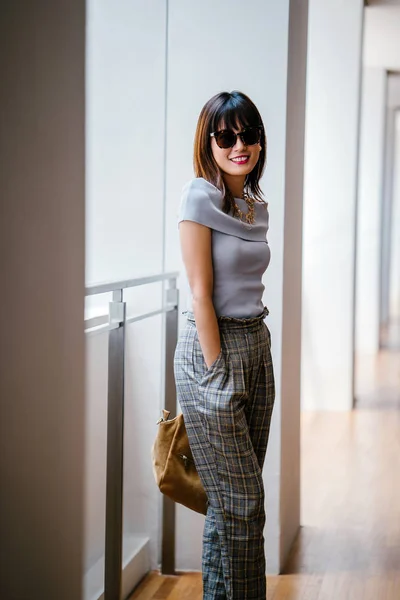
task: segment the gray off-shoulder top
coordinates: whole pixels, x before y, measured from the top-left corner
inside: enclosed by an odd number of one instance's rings
[[[255,223],[250,225],[229,214],[222,211],[222,192],[203,178],[196,178],[184,185],[181,201],[178,223],[185,220],[196,222],[209,227],[212,231],[212,253],[214,280],[213,303],[217,316],[227,316],[243,318],[258,316],[263,310],[262,298],[264,290],[262,277],[270,262],[270,251],[267,241],[269,218],[267,204],[255,203]],[[238,206],[244,213],[248,210],[244,200],[235,197]]]

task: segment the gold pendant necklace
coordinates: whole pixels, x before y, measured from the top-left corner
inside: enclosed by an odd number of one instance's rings
[[[235,201],[233,201],[233,210],[234,216],[240,220],[244,223],[249,225],[253,225],[255,221],[255,212],[254,205],[255,207],[255,202],[254,198],[251,198],[247,193],[243,192],[242,199],[245,200],[248,209],[247,213],[243,213],[243,212],[237,205]]]

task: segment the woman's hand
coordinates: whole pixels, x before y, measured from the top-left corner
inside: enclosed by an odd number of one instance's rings
[[[216,356],[212,359],[209,362],[204,356],[206,364],[206,365],[209,370],[210,368],[217,359],[220,353],[221,353],[221,349]]]

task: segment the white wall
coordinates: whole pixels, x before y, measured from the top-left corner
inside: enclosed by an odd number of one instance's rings
[[[383,68],[395,71],[400,69],[400,39],[399,35],[400,27],[400,5],[396,4],[384,6],[368,6],[365,10],[365,29],[364,36],[365,40],[363,56],[365,66]]]
[[[384,173],[381,222],[382,229],[381,233],[380,286],[380,324],[385,328],[389,322],[390,308],[390,291],[391,265],[392,261],[391,256],[391,250],[393,195],[393,190],[395,174],[395,163],[394,159],[395,149],[396,127],[396,110],[391,104],[391,76],[388,76],[388,105],[386,109],[385,143],[384,162]]]
[[[151,2],[144,0],[89,0],[88,5],[87,32],[87,114],[86,131],[87,147],[86,208],[87,212],[86,283],[138,277],[162,272],[164,256],[165,115],[166,3],[162,0]],[[149,540],[149,567],[156,568],[159,562],[160,515],[161,497],[153,478],[150,451],[157,429],[156,423],[162,404],[162,330],[160,316],[127,326],[126,345],[124,500],[124,562],[135,556],[145,539]],[[87,575],[87,597],[95,579],[100,590],[104,555],[106,454],[107,334],[87,339],[86,357],[87,371],[86,402],[87,410],[85,568]],[[162,303],[162,285],[154,284],[126,292],[128,317],[160,308]],[[108,295],[86,302],[87,313],[107,312]]]
[[[269,167],[263,184],[270,203],[271,220],[270,241],[273,258],[267,274],[265,301],[272,313],[269,320],[273,341],[277,395],[265,477],[268,514],[266,546],[269,572],[278,572],[299,526],[299,425],[301,234],[307,3],[259,1],[250,9],[242,4],[169,1],[167,18],[164,3],[128,2],[108,3],[104,0],[89,3],[88,37],[87,204],[87,282],[135,276],[166,269],[182,269],[176,223],[182,185],[192,177],[192,151],[194,131],[201,107],[212,94],[224,89],[242,89],[254,99],[264,116],[269,140]],[[129,430],[126,440],[125,533],[151,538],[151,566],[157,567],[157,535],[160,525],[157,507],[160,497],[155,486],[148,451],[155,433],[155,422],[160,405],[160,323],[153,322],[127,335],[127,426]],[[105,404],[105,378],[96,375],[96,370],[106,371],[105,339],[87,343],[88,384],[87,389],[88,423],[87,468],[92,470],[87,480],[86,569],[92,567],[104,551],[103,534],[104,495],[97,493],[104,486]],[[201,569],[202,518],[178,506],[177,513],[177,569]],[[251,58],[232,42],[229,52],[219,32],[222,21],[233,30],[247,28],[258,41]],[[161,289],[130,294],[129,305],[134,312],[161,301]],[[163,131],[167,109],[167,145],[165,154]],[[168,48],[167,81],[165,77],[165,48]],[[168,21],[168,46],[164,30]]]
[[[388,104],[389,108],[400,108],[400,72],[388,73]],[[399,68],[400,66],[400,55],[399,57]]]
[[[263,183],[270,205],[271,225],[269,240],[272,250],[272,262],[265,278],[266,290],[264,299],[271,312],[268,323],[272,331],[277,394],[265,475],[267,498],[267,516],[266,541],[268,572],[278,572],[299,524],[299,381],[300,319],[300,276],[301,244],[302,180],[302,133],[304,126],[304,110],[301,91],[304,86],[306,18],[307,3],[274,2],[270,0],[253,2],[250,7],[241,3],[205,1],[201,3],[188,3],[181,0],[170,0],[169,5],[169,31],[167,125],[167,202],[166,227],[167,269],[181,267],[176,221],[182,187],[185,182],[193,177],[192,166],[193,139],[198,115],[204,103],[214,94],[223,90],[241,89],[254,100],[263,115],[269,142],[268,170]],[[202,519],[179,507],[177,524],[178,538],[178,569],[200,568]],[[255,45],[247,45],[244,52],[241,31],[251,31]],[[234,34],[229,43],[220,34],[221,23]],[[285,163],[287,159],[291,169],[286,180]],[[289,52],[289,15],[292,28]]]
[[[84,73],[85,57],[85,3],[80,0],[46,2],[39,0],[33,3],[4,3],[0,25],[2,69],[1,93],[2,127],[0,139],[1,174],[0,261],[2,296],[0,351],[0,441],[1,504],[0,509],[0,597],[6,599],[43,599],[78,600],[82,599],[84,411],[84,344],[82,311],[84,290],[84,127],[85,105]]]
[[[392,235],[397,235],[392,227],[393,221],[394,200],[393,193],[394,169],[395,165],[393,161],[394,151],[395,126],[394,111],[396,107],[400,105],[400,77],[394,73],[400,72],[400,4],[395,1],[392,2],[374,2],[365,9],[365,23],[363,59],[366,66],[385,69],[393,72],[388,75],[388,107],[386,121],[385,167],[383,191],[382,222],[381,272],[380,291],[380,319],[381,325],[388,326],[390,319],[390,308],[391,282],[393,278],[392,261]]]
[[[165,82],[165,44],[166,6],[163,0],[148,2],[144,0],[89,0],[88,5],[87,83],[87,226],[86,281],[90,282],[125,278],[160,272],[162,265],[163,238],[164,142]]]
[[[339,3],[334,0],[310,0],[307,88],[306,151],[304,198],[302,324],[302,405],[304,409],[335,410],[350,409],[352,405],[353,371],[353,316],[355,261],[355,212],[357,177],[358,128],[363,2]]]
[[[359,181],[357,215],[356,315],[356,350],[358,354],[374,354],[379,350],[380,332],[380,296],[382,211],[384,172],[385,130],[387,78],[386,71],[380,68],[365,68],[363,72],[362,91],[360,144]]]
[[[388,113],[390,117],[390,142],[388,165],[387,180],[388,228],[389,234],[387,238],[387,253],[389,257],[388,266],[386,277],[387,281],[387,306],[386,323],[397,322],[400,318],[400,228],[400,116],[400,74],[390,74],[388,78]]]
[[[395,175],[393,195],[392,216],[391,254],[390,293],[390,319],[394,322],[399,323],[400,319],[400,113],[398,110],[396,116],[395,141],[395,157],[394,161],[395,167],[394,171]]]

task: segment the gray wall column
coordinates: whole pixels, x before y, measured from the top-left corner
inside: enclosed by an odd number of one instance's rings
[[[84,0],[20,2],[2,2],[0,41],[1,81],[0,191],[1,203],[0,230],[1,315],[0,420],[0,544],[0,596],[5,599],[32,600],[80,600],[82,585],[84,414],[84,345],[83,322],[84,272],[84,224],[85,4]]]

